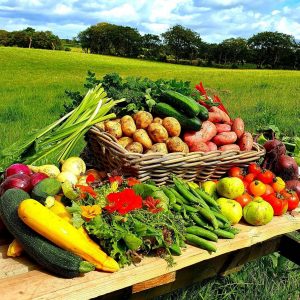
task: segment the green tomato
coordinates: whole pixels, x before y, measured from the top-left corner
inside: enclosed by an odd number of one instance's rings
[[[231,199],[224,198],[220,198],[216,200],[219,206],[220,206],[221,212],[230,222],[232,225],[238,223],[241,219],[243,215],[243,210],[241,205],[236,201]]]
[[[240,196],[244,193],[244,186],[243,182],[240,178],[234,177],[226,177],[219,180],[219,182],[217,184],[217,191],[219,195],[230,199],[234,199]]]

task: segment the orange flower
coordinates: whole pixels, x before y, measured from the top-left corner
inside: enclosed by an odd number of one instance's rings
[[[89,221],[101,213],[101,207],[98,205],[91,205],[93,206],[88,205],[86,206],[81,206],[81,210],[82,210],[81,214],[83,218],[87,221]]]

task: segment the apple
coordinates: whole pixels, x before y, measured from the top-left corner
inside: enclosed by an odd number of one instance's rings
[[[216,200],[221,210],[221,212],[230,222],[233,225],[239,222],[241,219],[243,215],[243,210],[241,205],[236,201],[231,199],[225,198],[220,198]]]
[[[243,216],[246,222],[252,225],[256,225],[256,226],[268,224],[272,219],[274,214],[274,211],[271,205],[260,197],[255,197],[249,204],[244,207],[243,212]]]
[[[220,196],[231,199],[234,199],[240,196],[244,193],[245,188],[244,187],[243,181],[239,178],[235,177],[225,177],[220,180],[217,184],[217,191]]]

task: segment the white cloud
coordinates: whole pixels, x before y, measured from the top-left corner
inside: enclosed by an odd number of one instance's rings
[[[68,6],[64,4],[57,4],[55,7],[54,12],[55,14],[62,15],[70,14],[73,10],[72,7]]]

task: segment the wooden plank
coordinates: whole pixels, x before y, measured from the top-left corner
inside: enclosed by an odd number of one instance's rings
[[[176,276],[176,272],[172,272],[165,274],[146,281],[139,283],[136,284],[132,286],[132,293],[138,293],[145,290],[155,287],[167,284],[175,281]]]
[[[175,266],[169,269],[167,264],[163,259],[150,257],[143,259],[141,263],[136,266],[131,266],[124,268],[118,272],[112,274],[108,274],[103,272],[91,272],[81,277],[72,279],[64,279],[53,276],[45,272],[35,270],[22,274],[6,278],[0,279],[0,293],[3,299],[69,299],[88,299],[123,289],[168,273],[177,271],[200,262],[207,263],[207,269],[212,268],[210,259],[215,258],[218,260],[220,255],[241,249],[246,248],[274,237],[280,235],[300,229],[300,215],[295,216],[285,215],[281,217],[275,217],[269,224],[259,227],[249,226],[242,224],[237,225],[242,231],[232,240],[220,240],[217,245],[218,249],[216,253],[211,254],[206,251],[200,249],[189,245],[183,252],[181,256],[175,257]]]

